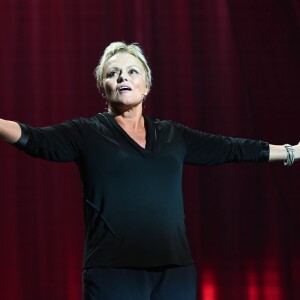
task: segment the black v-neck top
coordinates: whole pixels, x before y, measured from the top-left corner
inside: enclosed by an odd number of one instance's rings
[[[144,148],[142,147],[133,140],[126,132],[115,120],[109,113],[105,112],[101,115],[106,119],[108,123],[116,129],[131,145],[137,149],[137,151],[141,151],[141,153],[142,153],[146,152],[143,150],[149,151],[147,152],[153,153],[155,152],[156,138],[157,138],[156,133],[156,131],[151,121],[147,116],[142,116],[144,117],[144,121],[146,132],[146,147]]]
[[[136,143],[108,113],[102,113],[90,118],[79,118],[56,125],[40,128],[35,128],[21,123],[22,136],[15,146],[33,156],[53,161],[73,161],[77,164],[83,184],[85,227],[84,267],[113,267],[146,268],[175,265],[180,266],[193,263],[186,237],[182,191],[182,170],[184,164],[203,165],[213,165],[231,162],[254,161],[267,161],[269,157],[269,146],[266,142],[213,135],[191,129],[171,121],[153,121],[145,115],[146,137],[146,145],[145,149]]]

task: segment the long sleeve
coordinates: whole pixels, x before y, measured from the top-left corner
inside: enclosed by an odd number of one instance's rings
[[[24,151],[28,154],[34,157],[39,157],[47,160],[56,161],[61,161],[65,162],[70,161],[74,161],[78,155],[79,149],[79,145],[82,139],[82,132],[80,126],[78,126],[80,119],[77,119],[52,126],[44,127],[33,127],[20,123],[22,131],[21,138],[13,145],[16,147]]]
[[[176,124],[177,128],[181,131],[186,144],[186,150],[185,163],[189,164],[204,165],[216,165],[231,162],[261,162],[268,161],[269,157],[269,144],[262,141],[238,138],[226,137],[219,135],[214,135],[191,129],[182,125]]]

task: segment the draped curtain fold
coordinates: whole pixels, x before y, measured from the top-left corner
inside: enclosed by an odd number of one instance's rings
[[[276,144],[299,143],[300,55],[300,4],[298,0],[267,0],[263,1],[213,0],[118,1],[92,0],[2,0],[0,4],[0,117],[38,126],[50,125],[79,116],[90,116],[105,110],[105,102],[96,89],[93,73],[103,49],[112,41],[138,42],[144,50],[153,72],[153,87],[146,103],[146,113],[154,118],[174,120],[193,128],[217,134],[265,140]],[[281,164],[253,164],[246,163],[209,167],[185,167],[183,183],[188,236],[198,272],[198,299],[209,300],[229,299],[266,300],[300,299],[300,239],[298,182],[299,165],[287,169]],[[81,183],[75,165],[66,163],[52,163],[29,157],[5,143],[1,143],[0,150],[1,177],[0,184],[0,299],[81,300],[81,274],[84,232]]]

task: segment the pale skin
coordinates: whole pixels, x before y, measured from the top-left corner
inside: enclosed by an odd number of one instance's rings
[[[103,84],[105,97],[108,103],[108,112],[114,117],[116,121],[131,138],[142,147],[146,148],[146,132],[143,115],[143,101],[150,90],[147,85],[145,69],[140,60],[128,53],[118,53],[107,61],[104,70]],[[12,144],[18,141],[21,136],[21,128],[17,122],[6,120],[0,118],[0,139]],[[287,151],[283,145],[276,145],[270,144],[270,152],[269,161],[284,161],[287,157]],[[293,146],[296,160],[300,160],[300,143]]]
[[[146,148],[146,132],[144,123],[144,119],[142,115],[143,107],[143,100],[149,92],[146,82],[146,75],[144,67],[140,60],[128,53],[118,53],[108,60],[104,68],[104,76],[103,83],[104,91],[108,104],[108,112],[113,115],[116,121],[126,132],[126,133],[142,147]],[[129,89],[120,90],[123,87],[128,87]]]

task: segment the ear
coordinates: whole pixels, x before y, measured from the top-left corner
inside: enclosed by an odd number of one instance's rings
[[[102,86],[101,85],[100,90],[101,95],[104,99],[108,99],[107,98],[104,87]]]
[[[145,89],[144,95],[147,96],[150,91],[150,89],[147,85],[146,87],[146,91]]]

